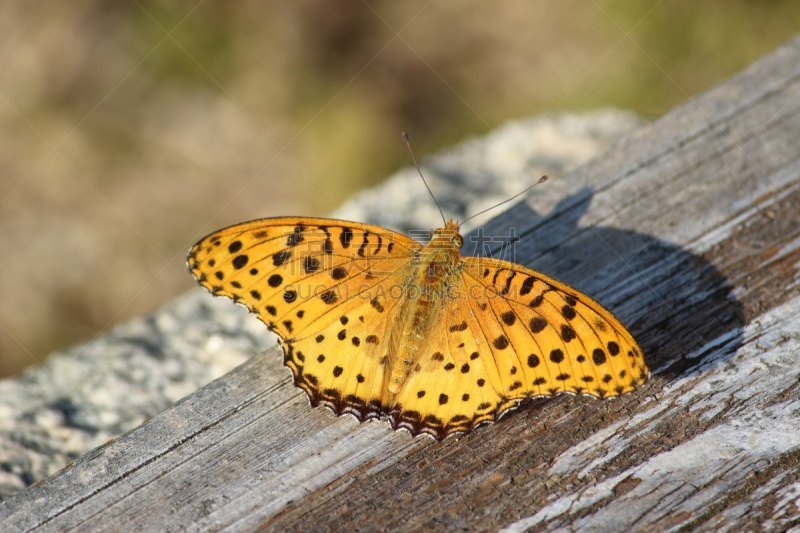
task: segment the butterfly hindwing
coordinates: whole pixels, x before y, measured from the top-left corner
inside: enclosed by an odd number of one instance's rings
[[[385,410],[383,391],[388,374],[390,325],[398,302],[378,296],[381,287],[370,291],[370,299],[356,300],[361,305],[351,305],[336,309],[337,319],[325,325],[313,325],[296,337],[281,340],[284,349],[286,365],[292,370],[296,384],[307,393],[313,405],[323,404],[329,407],[337,414],[348,412],[363,420],[380,416]]]
[[[412,373],[397,399],[397,405],[392,415],[393,426],[407,428],[412,434],[425,433],[441,439],[453,433],[472,431],[481,422],[492,421],[516,404],[515,398],[524,396],[522,389],[517,392],[516,379],[510,380],[500,372],[493,358],[484,330],[477,317],[469,311],[469,303],[461,290],[453,291],[454,300],[443,307],[438,322],[441,324],[421,355],[420,370]],[[517,373],[518,369],[513,369],[511,376]]]

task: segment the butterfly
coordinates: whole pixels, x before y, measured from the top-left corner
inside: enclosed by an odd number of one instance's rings
[[[349,412],[360,421],[386,417],[394,429],[404,428],[414,435],[427,434],[440,440],[452,434],[469,432],[482,423],[495,421],[525,398],[570,393],[606,398],[629,392],[648,379],[648,370],[640,347],[619,320],[595,300],[564,283],[522,265],[493,258],[461,256],[462,239],[457,221],[447,221],[424,246],[407,236],[376,225],[332,219],[304,217],[278,217],[245,222],[212,233],[191,247],[186,264],[199,283],[214,295],[225,296],[245,306],[278,335],[285,365],[291,370],[295,384],[307,393],[312,406],[325,405],[338,415]]]

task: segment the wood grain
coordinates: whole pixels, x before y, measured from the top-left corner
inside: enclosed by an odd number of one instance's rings
[[[643,347],[654,376],[646,387],[619,400],[605,402],[567,396],[530,402],[494,425],[442,443],[394,432],[384,423],[361,424],[309,406],[304,394],[293,387],[276,351],[261,354],[120,438],[91,452],[55,476],[1,504],[0,529],[251,529],[262,526],[272,529],[498,529],[510,530],[576,528],[651,530],[673,528],[782,530],[800,524],[800,288],[800,39],[795,39],[721,86],[670,113],[605,156],[538,192],[487,224],[486,234],[506,234],[511,226],[519,237],[515,259],[570,283],[600,300],[628,325]],[[544,221],[538,215],[556,204],[555,214]]]

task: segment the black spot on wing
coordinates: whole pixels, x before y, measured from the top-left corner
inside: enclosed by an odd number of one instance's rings
[[[520,296],[527,295],[531,291],[534,284],[537,279],[529,275],[524,281],[521,287],[519,292]]]
[[[273,264],[276,266],[281,266],[291,257],[291,253],[287,250],[283,250],[278,252],[277,252],[272,255]]]
[[[564,354],[562,350],[558,349],[553,349],[550,354],[549,357],[552,362],[558,364],[564,361]]]
[[[509,342],[508,338],[504,335],[501,335],[495,339],[493,343],[494,347],[497,349],[501,350],[506,348],[509,346]]]
[[[494,274],[494,275],[492,279],[492,284],[495,285],[497,284],[497,279],[500,273],[503,269],[497,269]]]
[[[449,331],[451,332],[459,332],[464,331],[467,329],[467,325],[466,321],[462,321],[462,323],[449,326]]]
[[[307,256],[303,260],[303,267],[306,273],[311,273],[315,272],[320,269],[320,264],[319,260],[313,257]]]
[[[360,257],[364,257],[368,243],[368,241],[369,231],[364,231],[363,235],[363,239],[361,244],[357,253]]]
[[[605,352],[601,349],[598,348],[593,351],[592,356],[593,362],[597,365],[603,365],[606,361],[606,356]]]
[[[547,325],[548,325],[547,321],[543,318],[538,316],[531,319],[529,324],[530,330],[534,333],[538,333],[544,330]]]
[[[294,228],[293,232],[287,238],[286,242],[287,246],[293,247],[299,245],[304,239],[303,234],[304,226],[299,225]]]
[[[351,229],[347,227],[342,227],[340,235],[340,242],[343,248],[349,248],[350,245],[353,239],[353,233]]]
[[[334,250],[331,238],[331,234],[329,230],[326,226],[319,226],[319,229],[325,232],[326,238],[323,244],[323,251],[328,255],[332,254]]]
[[[320,297],[323,302],[329,305],[335,303],[338,299],[336,293],[332,290],[328,290],[321,293]]]
[[[501,295],[506,295],[509,293],[512,280],[516,276],[516,272],[515,271],[511,271],[511,273],[506,280],[503,288],[501,292]]]

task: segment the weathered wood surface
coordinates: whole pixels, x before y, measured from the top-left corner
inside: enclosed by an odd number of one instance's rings
[[[506,235],[511,225],[520,237],[516,259],[571,283],[599,299],[628,324],[644,349],[654,377],[643,389],[619,400],[604,402],[566,396],[528,403],[496,424],[441,443],[393,432],[383,423],[362,424],[309,407],[303,393],[294,388],[275,350],[258,356],[122,437],[89,453],[53,477],[1,504],[0,529],[222,529],[400,528],[532,529],[583,528],[606,530],[788,528],[800,525],[800,54],[800,39],[796,39],[718,88],[672,112],[606,156],[562,180],[555,180],[487,225],[485,233]],[[554,215],[542,221],[537,214],[557,205]]]

